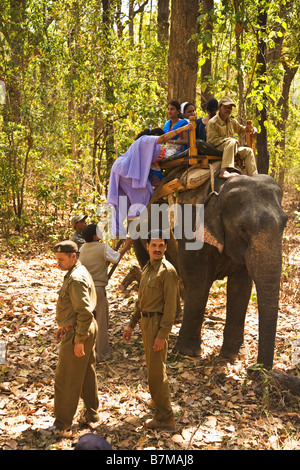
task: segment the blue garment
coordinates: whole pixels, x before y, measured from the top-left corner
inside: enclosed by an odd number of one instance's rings
[[[81,436],[78,441],[75,445],[74,450],[113,450],[112,446],[101,436],[92,433],[88,433]]]
[[[171,128],[172,123],[171,120],[167,120],[164,125],[163,129],[165,133],[172,131],[170,130],[175,130],[186,125],[187,124],[187,120],[185,119],[181,119]],[[177,135],[170,139],[170,141],[179,139],[179,135]],[[185,151],[188,147],[188,145],[183,145]]]
[[[206,125],[202,122],[202,118],[200,119],[195,120],[196,124],[196,139],[200,139],[201,140],[206,141]]]

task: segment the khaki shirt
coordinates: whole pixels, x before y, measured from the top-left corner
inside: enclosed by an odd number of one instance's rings
[[[141,318],[141,312],[157,312],[162,313],[160,324],[160,329],[157,336],[161,339],[166,339],[172,328],[177,310],[177,305],[179,284],[178,283],[179,279],[176,271],[172,264],[164,258],[156,261],[151,265],[150,260],[143,269],[140,282],[138,299],[135,310],[131,318],[129,325],[133,329]]]
[[[228,137],[234,137],[237,133],[238,137],[246,132],[246,126],[240,125],[238,121],[234,118],[230,116],[229,117],[226,122],[222,120],[218,114],[208,121],[206,128],[207,138],[207,142],[215,147],[222,145]]]
[[[87,338],[89,328],[94,317],[93,312],[96,306],[96,293],[93,281],[86,268],[78,261],[77,261],[75,265],[66,273],[61,290],[60,289],[56,307],[56,320],[59,327],[66,327],[73,326],[75,330],[75,343],[81,343]]]

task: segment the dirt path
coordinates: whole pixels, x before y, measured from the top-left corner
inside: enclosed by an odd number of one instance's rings
[[[300,450],[300,424],[299,399],[265,382],[261,388],[247,376],[247,368],[255,362],[257,351],[257,311],[255,290],[252,295],[246,320],[245,338],[248,354],[231,365],[218,360],[225,317],[225,281],[215,283],[209,299],[203,337],[203,357],[193,359],[175,354],[173,348],[180,325],[179,318],[171,333],[167,367],[177,424],[175,430],[158,432],[143,429],[143,421],[152,415],[137,396],[148,397],[144,357],[141,336],[137,328],[132,344],[125,344],[122,340],[123,329],[133,310],[137,292],[134,284],[123,294],[117,288],[135,259],[128,253],[110,281],[107,289],[110,306],[110,338],[113,354],[112,361],[97,365],[101,420],[93,430],[110,441],[114,449],[198,450],[217,449],[226,450],[243,449]],[[91,431],[89,427],[77,425],[73,438],[63,439],[53,438],[45,429],[53,424],[53,380],[58,348],[55,338],[55,301],[64,274],[56,268],[54,259],[50,253],[27,256],[15,254],[6,255],[4,248],[0,257],[0,341],[5,341],[7,346],[7,362],[0,366],[0,449],[14,450],[37,449],[72,449],[79,436]],[[300,223],[294,215],[295,204],[292,200],[286,203],[290,216],[284,242],[284,257],[281,294],[275,357],[275,367],[290,374],[299,375],[300,367],[292,363],[292,344],[300,335],[299,309],[300,305],[299,263],[300,259]],[[74,420],[78,423],[82,403]]]

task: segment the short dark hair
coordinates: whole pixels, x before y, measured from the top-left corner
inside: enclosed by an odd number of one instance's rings
[[[93,240],[94,235],[96,235],[96,231],[97,225],[95,224],[90,224],[86,226],[83,231],[82,234],[83,237],[87,243],[93,242],[94,238]]]
[[[163,231],[159,229],[155,230],[152,230],[148,233],[147,242],[149,244],[152,238],[153,239],[163,239],[166,245],[167,243],[167,238]]]
[[[218,101],[214,98],[212,98],[207,101],[205,106],[207,111],[209,111],[211,113],[211,117],[213,117],[216,113],[218,109]]]

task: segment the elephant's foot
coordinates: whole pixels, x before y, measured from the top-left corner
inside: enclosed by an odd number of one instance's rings
[[[237,359],[238,355],[228,351],[221,349],[219,356],[229,361],[229,362],[233,362]]]
[[[230,360],[228,361],[233,362],[239,358],[241,359],[243,358],[247,358],[248,354],[248,353],[247,349],[245,345],[240,346],[242,347],[232,346],[225,346],[223,345],[220,352],[220,356],[224,358]]]
[[[201,346],[199,341],[187,340],[178,339],[175,348],[178,351],[182,354],[188,356],[193,357],[197,356],[197,357],[201,355]]]

